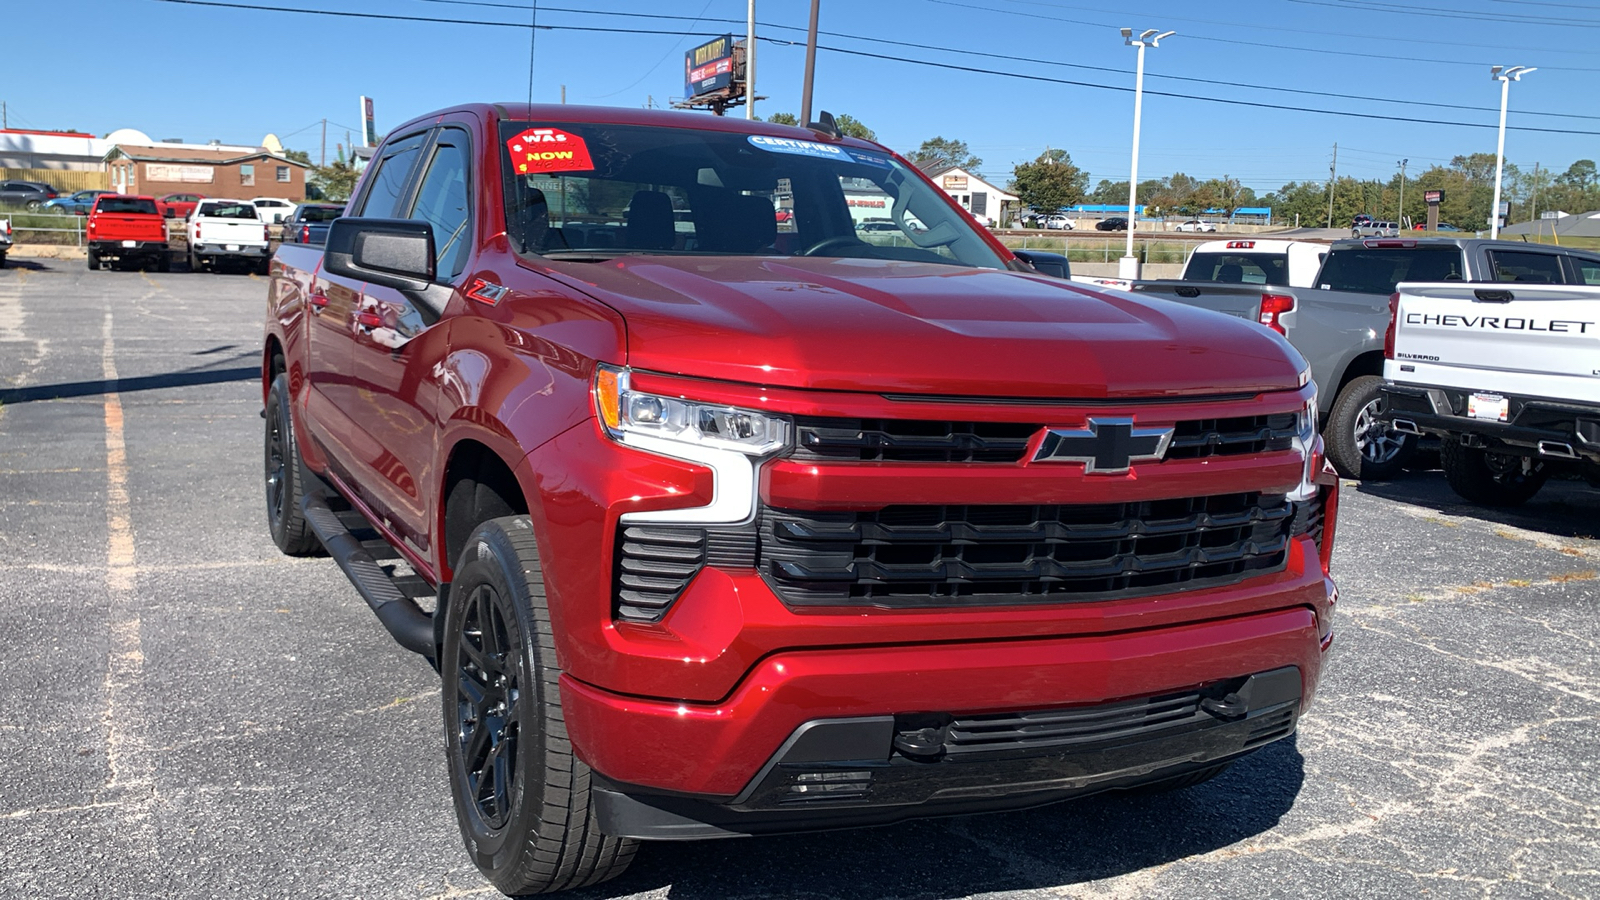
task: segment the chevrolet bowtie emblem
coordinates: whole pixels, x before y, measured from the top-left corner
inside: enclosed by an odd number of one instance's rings
[[[1133,462],[1160,460],[1164,457],[1174,433],[1173,428],[1136,428],[1131,418],[1089,418],[1085,429],[1050,428],[1033,457],[1034,462],[1080,462],[1085,464],[1085,474],[1126,474]]]

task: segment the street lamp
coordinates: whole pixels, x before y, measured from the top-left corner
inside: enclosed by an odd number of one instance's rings
[[[1135,39],[1131,28],[1120,29],[1125,45],[1137,47],[1135,102],[1128,208],[1128,224],[1126,254],[1119,262],[1119,277],[1125,279],[1136,279],[1140,277],[1141,266],[1138,259],[1134,254],[1134,229],[1136,222],[1137,174],[1142,107],[1142,86],[1144,71],[1145,47],[1158,47],[1160,40],[1173,36],[1175,31],[1160,32],[1156,29],[1146,29]]]
[[[1406,178],[1405,174],[1408,161],[1408,158],[1398,161],[1401,178],[1400,187],[1399,210],[1396,221],[1398,226],[1402,229],[1406,227],[1404,219],[1404,191],[1406,183]]]
[[[1502,93],[1499,123],[1495,182],[1490,219],[1491,239],[1497,239],[1500,225],[1500,210],[1504,155],[1504,148],[1509,86],[1512,81],[1519,81],[1521,76],[1536,71],[1536,67],[1515,66],[1511,67],[1493,66],[1491,70],[1492,80],[1500,81],[1502,85]]]

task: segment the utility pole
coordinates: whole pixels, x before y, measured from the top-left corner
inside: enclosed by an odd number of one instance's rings
[[[1397,224],[1403,229],[1406,227],[1404,217],[1404,194],[1406,182],[1406,168],[1408,163],[1408,159],[1403,159],[1399,161],[1401,178],[1400,185],[1399,208],[1399,213],[1396,220]]]
[[[320,166],[326,167],[326,147],[327,119],[323,118],[322,122],[321,141],[321,155]]]
[[[755,0],[748,0],[747,25],[747,32],[745,46],[745,64],[746,120],[755,120],[754,106],[756,99],[755,87],[756,67]]]
[[[820,0],[811,0],[802,100],[802,105],[799,126],[804,127],[810,126],[812,98],[818,27],[819,7]]]
[[[1530,218],[1535,221],[1539,219],[1538,198],[1540,183],[1540,163],[1536,161],[1535,165],[1533,183],[1533,189],[1531,205],[1532,214]]]
[[[0,101],[0,128],[8,128],[8,109],[6,104],[4,101]]]
[[[1327,222],[1325,227],[1332,228],[1332,220],[1334,193],[1337,176],[1337,143],[1335,142],[1333,146],[1333,159],[1330,168],[1329,199]]]
[[[560,87],[560,95],[561,99],[560,101],[562,105],[566,105],[566,85],[562,84]]]

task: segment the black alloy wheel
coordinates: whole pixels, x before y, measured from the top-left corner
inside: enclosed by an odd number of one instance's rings
[[[488,584],[479,584],[463,602],[460,649],[456,671],[456,721],[452,736],[465,767],[466,791],[484,825],[493,830],[503,829],[509,818],[517,774],[520,695],[519,662],[521,650],[519,633],[507,624],[514,619],[505,597]]]
[[[320,542],[306,520],[300,505],[304,490],[302,469],[293,431],[293,423],[289,406],[288,375],[280,371],[272,383],[265,408],[264,461],[265,496],[269,529],[274,542],[284,554],[295,556],[311,555],[321,549]]]

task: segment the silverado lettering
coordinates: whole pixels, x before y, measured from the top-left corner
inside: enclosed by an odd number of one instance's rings
[[[1293,734],[1318,685],[1332,641],[1336,588],[1329,572],[1340,488],[1317,433],[1316,389],[1300,356],[1264,327],[1202,310],[1077,286],[1026,266],[917,169],[879,145],[785,126],[649,110],[475,104],[428,114],[391,132],[322,246],[285,242],[274,259],[262,351],[265,497],[271,536],[290,555],[325,549],[399,643],[440,671],[447,771],[459,826],[473,861],[508,895],[585,886],[620,874],[641,840],[799,832],[1035,805],[1109,790],[1194,785],[1259,747]],[[903,224],[859,234],[846,193],[878,193]],[[543,166],[544,153],[576,152],[585,168]],[[567,140],[533,138],[555,121]]]

